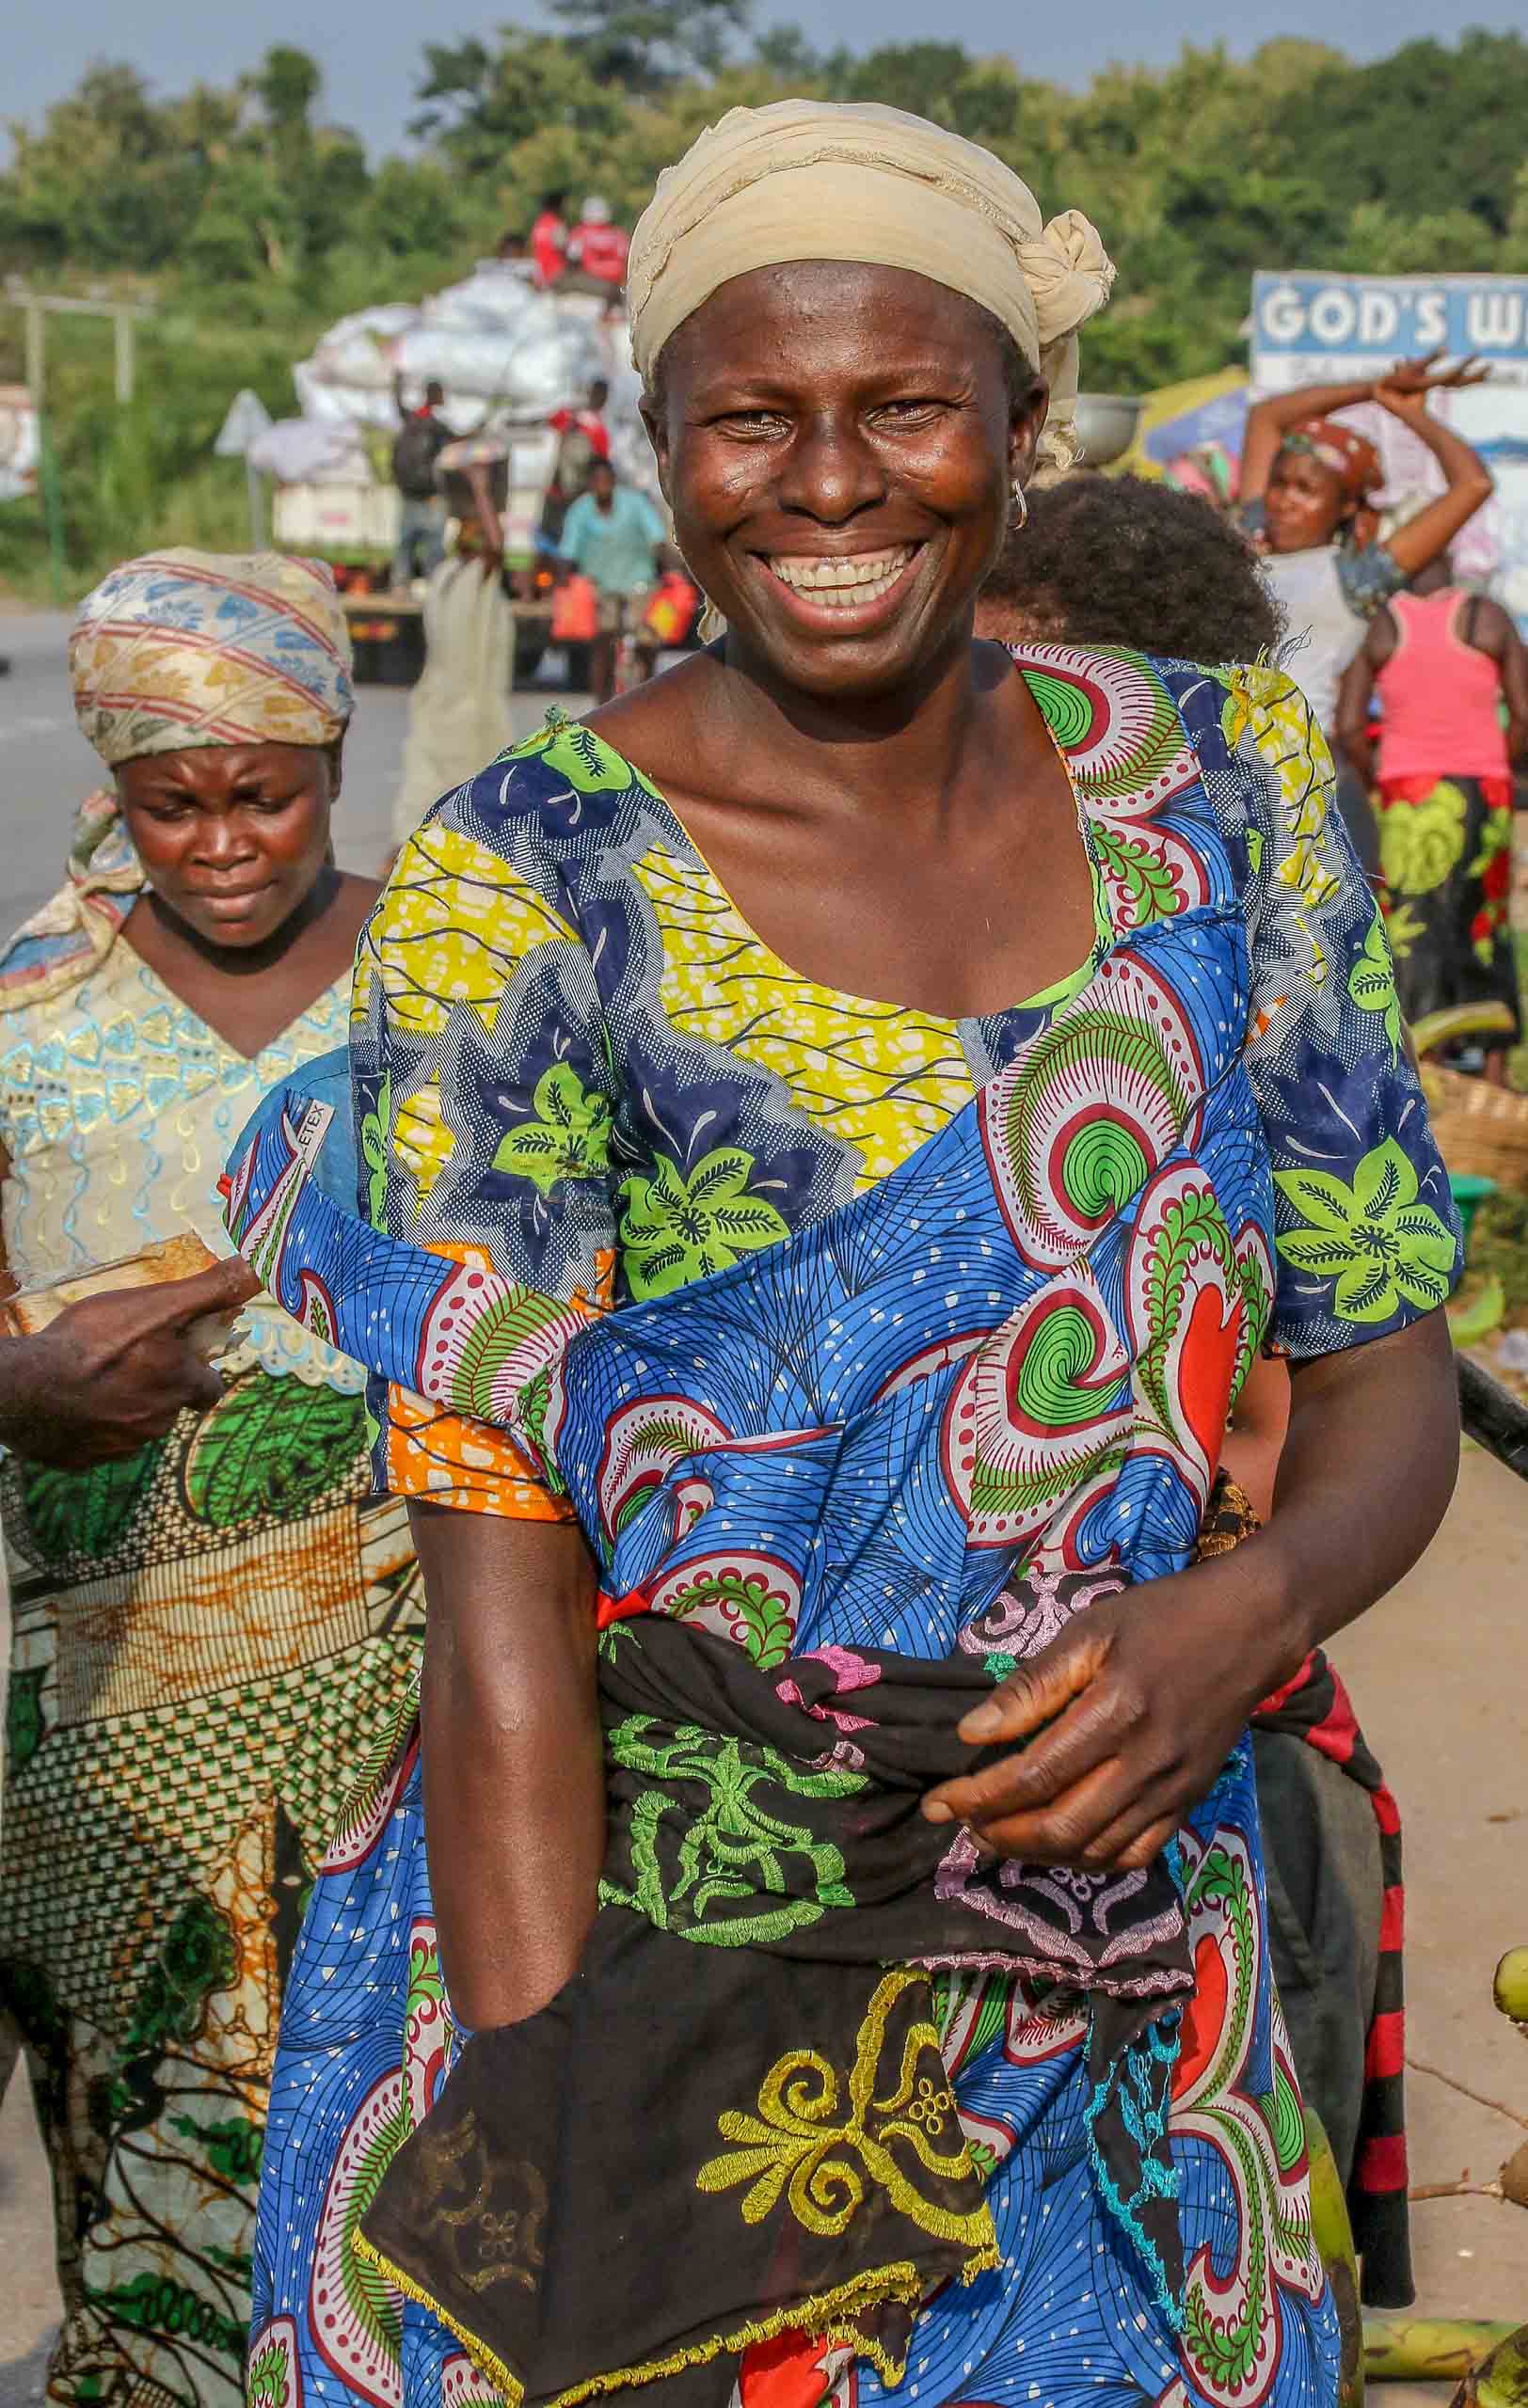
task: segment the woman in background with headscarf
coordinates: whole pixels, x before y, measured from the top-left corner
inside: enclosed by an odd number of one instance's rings
[[[1447,547],[1493,492],[1491,473],[1471,447],[1426,408],[1429,391],[1465,388],[1485,377],[1469,363],[1440,372],[1434,356],[1398,365],[1383,378],[1300,388],[1258,401],[1249,413],[1239,469],[1237,515],[1265,558],[1266,571],[1289,626],[1291,671],[1297,676],[1329,744],[1336,750],[1338,689],[1376,612]],[[1438,461],[1447,489],[1381,542],[1373,502],[1384,481],[1379,453],[1368,439],[1329,414],[1372,400],[1413,433]],[[1340,762],[1338,803],[1365,869],[1377,874],[1379,851],[1367,793],[1350,767]]]
[[[1441,1315],[1458,1237],[1412,1070],[1386,1032],[1374,902],[1325,829],[1327,756],[1299,693],[1275,670],[1202,671],[1048,644],[1014,657],[972,638],[975,603],[1037,465],[1071,455],[1079,333],[1113,280],[1097,235],[976,146],[895,110],[791,103],[731,113],[663,177],[631,249],[632,344],[675,537],[726,637],[578,727],[557,724],[437,806],[406,849],[359,949],[351,1058],[371,1179],[351,1212],[321,1177],[326,1112],[294,1082],[231,1165],[231,1227],[275,1294],[306,1319],[320,1293],[374,1381],[378,1477],[410,1496],[431,1609],[420,1730],[373,1784],[356,1848],[317,1884],[285,2004],[257,2247],[256,2398],[576,2402],[629,2385],[686,2408],[915,2397],[920,2408],[984,2400],[1329,2403],[1336,2392],[1338,2321],[1311,2236],[1302,2115],[1269,1977],[1247,1713],[1411,1561],[1440,1516],[1457,1457],[1453,1361]],[[1299,1362],[1274,1522],[1224,1560],[1189,1567],[1232,1394],[1267,1329]]]
[[[180,2400],[231,2408],[241,2395],[255,2199],[280,1991],[308,1887],[323,1861],[365,1744],[401,1708],[418,1663],[419,1590],[403,1509],[366,1497],[364,1406],[355,1368],[265,1303],[252,1305],[214,1372],[191,1342],[198,1321],[252,1296],[256,1284],[237,1259],[167,1285],[117,1288],[73,1304],[34,1335],[0,1338],[0,1481],[13,1622],[0,1893],[0,2001],[8,2057],[23,2045],[54,2178],[63,2323],[47,2386],[54,2401]],[[350,959],[376,888],[333,868],[329,829],[351,703],[348,638],[326,570],[300,560],[167,551],[119,567],[83,604],[70,645],[78,721],[113,775],[82,811],[64,890],[0,952],[0,1193],[6,1272],[23,1291],[215,1224],[215,1184],[230,1141],[266,1087],[344,1043]]]
[[[438,797],[474,774],[513,740],[512,690],[516,643],[515,616],[504,580],[502,515],[508,504],[511,454],[507,441],[500,436],[476,436],[451,441],[439,454],[437,467],[448,514],[446,552],[428,579],[422,605],[424,667],[410,695],[407,728],[390,816],[394,850],[403,844]]]

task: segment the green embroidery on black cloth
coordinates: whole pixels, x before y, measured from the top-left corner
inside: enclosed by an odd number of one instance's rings
[[[623,1835],[629,1877],[601,1880],[600,1904],[633,1908],[660,1928],[697,1941],[731,1946],[762,1945],[818,1921],[828,1909],[853,1907],[840,1849],[788,1813],[788,1801],[848,1798],[868,1786],[864,1777],[839,1769],[811,1770],[767,1746],[752,1745],[690,1724],[668,1734],[652,1716],[636,1715],[606,1733],[611,1762],[652,1783],[639,1795]]]

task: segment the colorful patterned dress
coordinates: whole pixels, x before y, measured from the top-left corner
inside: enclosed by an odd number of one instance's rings
[[[256,2196],[279,1997],[310,1881],[373,1733],[399,1709],[418,1669],[422,1600],[402,1505],[371,1497],[359,1375],[268,1304],[250,1314],[220,1402],[124,1461],[77,1472],[6,1460],[0,1481],[13,1626],[0,1886],[0,2024],[7,2071],[23,2043],[55,2182],[64,2321],[48,2396],[65,2403],[233,2403],[241,2395]],[[252,1062],[232,1052],[119,939],[85,981],[58,999],[0,1013],[0,1134],[13,1167],[3,1193],[7,1256],[24,1287],[212,1218],[220,1163],[262,1092],[343,1039],[345,986],[335,985]]]
[[[1401,1038],[1383,933],[1328,805],[1330,762],[1301,695],[1276,671],[1207,672],[1047,647],[1017,657],[1069,768],[1095,886],[1097,943],[1074,977],[1015,1009],[961,1022],[824,990],[797,974],[748,927],[651,784],[585,728],[554,726],[439,804],[406,848],[359,953],[352,1038],[367,1228],[322,1176],[326,1114],[293,1091],[231,1166],[230,1225],[281,1300],[372,1366],[378,1480],[469,1512],[580,1519],[599,1563],[605,1614],[632,1633],[661,1615],[738,1646],[798,1704],[825,1663],[857,1694],[820,1712],[845,1776],[877,1703],[867,1650],[1007,1670],[1097,1597],[1183,1567],[1195,1545],[1233,1391],[1265,1332],[1303,1357],[1390,1333],[1444,1300],[1456,1268],[1457,1224]],[[1268,1969],[1255,1793],[1244,1743],[1168,1854],[1186,1920],[1193,1988],[1172,2036],[1170,2146],[1187,2281],[1167,2300],[1093,2159],[1078,1997],[975,1967],[939,1977],[936,2036],[991,2217],[992,2270],[931,2300],[914,2325],[901,2400],[945,2402],[1318,2403],[1335,2396],[1338,2326],[1311,2233],[1302,2115]],[[505,2361],[390,2285],[359,2228],[404,2143],[445,2087],[459,2049],[436,1953],[415,1733],[379,1758],[317,1881],[284,2006],[258,2237],[250,2399],[276,2408],[445,2408],[508,2390]],[[781,2356],[778,2342],[692,2371],[672,2395],[804,2408],[829,2392],[874,2408],[883,2376],[842,2348]],[[1011,1921],[1107,1919],[1136,1911],[1109,1878],[1009,1868]],[[804,2095],[740,2075],[730,2132],[756,2130],[765,2165]],[[715,2255],[768,2205],[720,2158],[698,2187],[722,2197]],[[613,1908],[683,1920],[660,1877]],[[963,1834],[941,1872],[941,1895],[973,1882]],[[646,2230],[633,2195],[630,2246],[674,2247]],[[667,2143],[651,2115],[655,2195]]]

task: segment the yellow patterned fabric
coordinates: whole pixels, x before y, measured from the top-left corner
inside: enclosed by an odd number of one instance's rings
[[[655,791],[643,844],[628,871],[652,919],[654,1003],[664,1028],[680,1045],[717,1048],[748,1062],[843,1150],[852,1191],[867,1190],[890,1174],[970,1101],[983,1062],[975,1025],[828,989],[791,967],[751,927]],[[506,997],[527,963],[551,964],[577,990],[588,962],[583,940],[549,895],[468,831],[430,817],[408,841],[358,954],[352,1017],[365,1021],[380,986],[390,1026],[439,1044],[463,1006],[490,1038]],[[571,1519],[567,1498],[551,1493],[508,1434],[436,1410],[394,1386],[379,1458],[392,1494],[427,1497],[453,1509],[542,1520]],[[392,1099],[381,1173],[404,1172],[424,1204],[457,1162],[462,1135],[446,1116],[438,1073]],[[534,1087],[535,1118],[513,1165],[523,1172],[542,1144],[551,1184],[589,1133],[579,1126],[580,1094],[564,1095],[553,1065]],[[569,1300],[594,1313],[614,1297],[619,1245],[595,1248],[592,1277]],[[620,1232],[629,1262],[640,1255],[644,1224],[631,1198]],[[1087,979],[1095,955],[1032,1005],[1052,1005]],[[1102,879],[1094,863],[1094,913],[1101,946],[1110,926]],[[553,727],[531,750],[570,745]],[[470,1245],[436,1248],[470,1263]]]

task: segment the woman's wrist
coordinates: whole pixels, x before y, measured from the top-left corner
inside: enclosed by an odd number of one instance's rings
[[[1320,1636],[1311,1600],[1312,1589],[1277,1528],[1270,1524],[1195,1570],[1194,1581],[1211,1584],[1203,1604],[1225,1636],[1225,1649],[1247,1716],[1297,1672]]]

